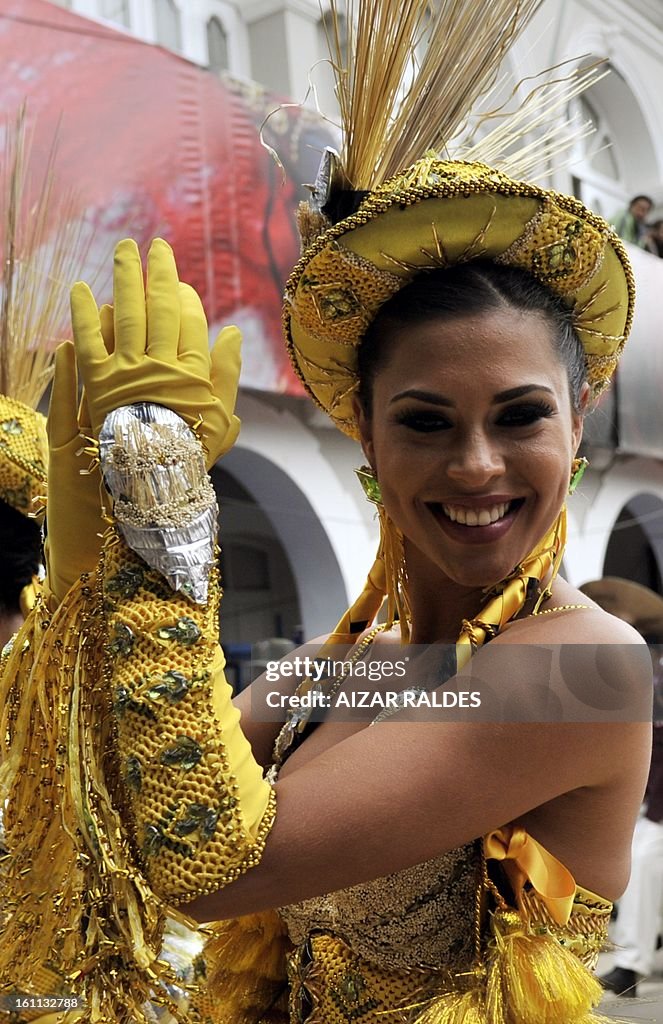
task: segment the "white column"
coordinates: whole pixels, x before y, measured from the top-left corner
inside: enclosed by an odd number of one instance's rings
[[[317,25],[320,17],[319,6],[306,0],[289,0],[285,3],[274,0],[251,0],[242,7],[242,14],[247,25],[251,60],[251,77],[265,85],[271,90],[299,102],[303,102],[308,90],[308,75],[311,68],[321,57]]]

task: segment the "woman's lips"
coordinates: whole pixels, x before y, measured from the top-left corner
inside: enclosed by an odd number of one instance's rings
[[[460,504],[431,502],[427,504],[439,524],[449,536],[463,543],[488,543],[500,539],[510,528],[524,502],[523,498],[502,501],[491,499],[465,505]]]

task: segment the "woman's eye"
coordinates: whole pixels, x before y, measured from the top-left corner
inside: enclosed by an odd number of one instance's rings
[[[418,432],[431,432],[448,429],[452,426],[448,419],[436,412],[413,412],[401,413],[397,418],[398,423]]]
[[[538,421],[549,417],[553,415],[555,410],[550,406],[544,403],[529,404],[509,407],[498,418],[498,425],[509,427],[518,427],[531,425]]]

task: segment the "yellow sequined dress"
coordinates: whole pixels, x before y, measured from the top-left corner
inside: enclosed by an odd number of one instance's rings
[[[376,1022],[384,1019],[384,1012],[409,1005],[433,989],[442,963],[450,974],[469,969],[474,954],[473,927],[475,896],[482,864],[477,844],[470,844],[417,866],[370,882],[280,909],[295,949],[289,960],[290,1001],[291,1019],[298,1022]]]
[[[288,962],[291,1024],[343,1024],[348,1021],[376,1024],[386,1021],[410,1021],[427,1001],[471,975],[474,959],[474,930],[475,896],[481,881],[482,865],[481,843],[471,843],[426,862],[368,883],[284,907],[280,911],[294,947]],[[532,889],[526,896],[531,919],[573,951],[587,968],[594,968],[599,950],[606,945],[612,904],[578,887],[568,924],[563,928],[556,926]]]
[[[474,940],[476,896],[482,869],[481,847],[477,841],[409,869],[357,886],[280,909],[295,949],[289,958],[290,1014],[292,1024],[344,1024],[349,1021],[376,1024],[386,1021],[409,1021],[414,1010],[472,973],[475,953]],[[612,904],[578,887],[566,926],[558,928],[532,889],[526,896],[531,917],[573,951],[586,966],[592,968],[605,942]]]
[[[413,1021],[420,1010],[441,994],[463,987],[463,979],[474,977],[478,949],[487,946],[490,917],[502,893],[514,902],[513,872],[505,873],[499,863],[491,859],[489,879],[482,841],[477,840],[407,869],[364,883],[279,909],[294,948],[288,959],[290,1024],[378,1024]],[[594,969],[600,950],[606,946],[612,903],[575,885],[565,924],[556,923],[547,906],[528,879],[518,893],[518,904],[533,930],[556,937],[586,967]],[[515,846],[529,838],[521,827],[511,827],[494,834]],[[554,870],[557,863],[539,844],[534,844]]]

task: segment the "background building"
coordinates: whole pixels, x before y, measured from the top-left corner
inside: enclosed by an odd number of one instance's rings
[[[353,480],[352,467],[362,461],[359,449],[332,429],[323,416],[302,399],[297,383],[275,357],[275,304],[258,308],[240,290],[229,308],[207,308],[214,326],[227,314],[239,322],[245,332],[247,376],[239,401],[244,427],[237,445],[216,470],[215,481],[220,495],[225,578],[224,629],[227,639],[241,644],[272,635],[290,636],[299,626],[307,637],[324,632],[361,585],[378,535],[371,511]],[[283,223],[291,223],[297,189],[284,194],[274,184],[265,201],[246,191],[247,168],[267,157],[237,143],[249,130],[236,127],[250,108],[255,130],[280,97],[318,107],[333,120],[335,107],[330,71],[325,64],[325,18],[314,0],[71,0],[58,5],[89,20],[61,24],[61,62],[75,32],[99,33],[107,46],[109,34],[165,48],[152,61],[181,58],[171,73],[189,83],[181,94],[164,97],[164,116],[179,119],[182,144],[190,146],[190,188],[240,208],[237,223],[220,242],[213,230],[207,238],[211,249],[238,252],[239,268],[230,259],[224,280],[229,283],[245,273],[245,263],[260,246],[267,208],[273,221],[275,203],[283,205]],[[663,5],[657,0],[545,0],[530,26],[508,55],[504,90],[548,67],[605,59],[611,72],[577,101],[581,113],[597,130],[554,170],[550,184],[576,195],[609,220],[637,193],[651,194],[663,211],[663,100],[659,89],[663,58]],[[658,296],[663,292],[663,261],[639,250],[632,252],[638,287],[636,323],[617,382],[588,423],[585,447],[592,465],[571,504],[566,574],[576,585],[605,574],[623,575],[661,591],[663,570],[663,342]],[[335,130],[313,113],[301,122],[285,107],[266,122],[267,141],[282,154],[296,137],[298,149],[288,172],[313,175],[318,152]],[[230,174],[209,192],[199,179],[201,146],[227,131],[234,132],[228,152]],[[35,20],[56,21],[57,6],[44,0],[0,1],[0,33],[10,17],[22,19],[26,49]],[[206,119],[197,104],[209,75],[221,78],[231,126]],[[136,195],[125,197],[130,228],[132,216],[145,228],[174,228],[171,213],[130,207]],[[138,91],[125,117],[148,134],[154,123],[145,117],[144,98]],[[178,257],[185,268],[204,256],[187,250],[187,218],[179,227]],[[273,278],[292,260],[292,237]],[[252,216],[257,228],[243,251],[241,244]],[[163,154],[164,183],[173,175],[170,155]],[[104,129],[102,105],[99,109],[99,128]]]

